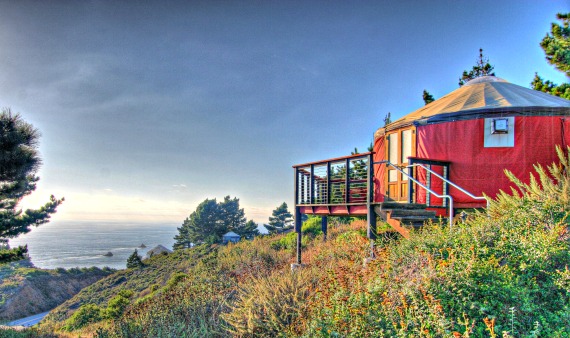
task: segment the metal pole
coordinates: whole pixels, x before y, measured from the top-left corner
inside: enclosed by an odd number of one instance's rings
[[[298,193],[299,195],[298,186],[298,168],[294,168],[294,206],[296,207],[299,203],[299,198]]]
[[[370,257],[374,259],[374,241],[376,238],[376,216],[372,206],[373,194],[373,160],[372,155],[369,155],[369,163],[367,173],[367,187],[368,191],[367,206],[367,236],[370,241]]]
[[[295,207],[295,230],[297,234],[296,253],[297,251],[297,264],[299,264],[300,265],[302,260],[301,253],[302,233],[301,229],[302,225],[302,216],[299,207]]]
[[[314,188],[314,165],[311,165],[310,168],[310,204],[314,204],[314,199],[315,195]]]
[[[349,204],[348,203],[350,202],[349,195],[350,191],[349,182],[350,178],[349,177],[349,159],[346,159],[345,164],[346,168],[345,183],[345,203]]]
[[[413,178],[414,170],[412,166],[410,166],[409,165],[408,172],[409,177],[408,180],[408,203],[413,203],[413,199],[414,191],[413,182],[410,178]],[[410,159],[410,165],[414,162]]]
[[[328,217],[326,216],[322,216],[321,228],[323,233],[323,241],[327,242],[326,241],[327,239],[328,221]]]
[[[331,196],[330,198],[331,192],[331,185],[330,187],[331,179],[331,163],[329,162],[327,162],[327,198],[326,203],[327,205],[331,203]]]
[[[370,241],[370,257],[373,258],[375,257],[374,250],[374,242],[377,237],[376,215],[374,210],[372,206],[368,207],[367,217],[367,221],[368,225],[367,230],[367,235]]]

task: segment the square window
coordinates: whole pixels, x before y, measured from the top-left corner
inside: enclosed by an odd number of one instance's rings
[[[507,118],[501,119],[493,119],[492,124],[492,134],[508,134],[508,120]]]

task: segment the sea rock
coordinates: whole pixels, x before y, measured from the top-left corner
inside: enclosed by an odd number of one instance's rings
[[[140,248],[146,248],[146,246],[143,242],[139,247]]]
[[[109,253],[108,251],[105,255],[104,253],[103,256],[109,257],[113,256],[113,253],[109,251]]]

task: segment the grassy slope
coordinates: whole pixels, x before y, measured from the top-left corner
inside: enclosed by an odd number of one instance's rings
[[[308,266],[299,273],[291,274],[288,265],[294,258],[292,235],[263,238],[226,247],[201,248],[199,254],[192,254],[192,250],[176,253],[187,260],[186,276],[151,293],[144,292],[136,295],[123,316],[89,325],[79,332],[88,335],[96,333],[100,337],[158,336],[162,337],[221,336],[273,336],[281,333],[290,336],[400,336],[405,337],[428,336],[493,336],[504,331],[513,336],[564,336],[570,335],[570,272],[564,267],[570,264],[568,235],[564,221],[565,212],[533,207],[525,202],[524,209],[519,205],[492,216],[476,215],[450,233],[446,227],[435,225],[413,234],[411,240],[395,240],[388,236],[381,236],[377,250],[378,259],[366,268],[362,268],[362,258],[366,256],[369,244],[364,235],[364,223],[360,222],[331,229],[328,242],[324,243],[318,236],[306,242],[303,259]],[[100,282],[100,286],[117,279],[118,273]],[[319,234],[315,227],[306,227],[306,233]],[[122,286],[110,288],[116,293]],[[167,259],[159,256],[154,263]]]
[[[567,336],[570,325],[570,274],[564,267],[570,264],[568,238],[565,224],[551,223],[563,219],[563,213],[551,218],[549,210],[543,212],[531,207],[522,213],[519,206],[489,219],[485,216],[476,216],[450,233],[444,226],[429,226],[408,240],[381,239],[377,251],[378,259],[363,270],[362,263],[368,248],[362,222],[332,229],[327,243],[317,238],[306,243],[304,259],[308,265],[301,273],[291,274],[288,265],[294,258],[293,250],[287,247],[287,236],[264,238],[215,249],[201,248],[199,253],[187,250],[168,257],[156,257],[153,264],[171,272],[160,276],[163,282],[176,271],[185,271],[187,275],[174,283],[166,283],[152,293],[148,288],[156,281],[147,276],[156,275],[151,268],[114,274],[82,292],[51,316],[50,330],[59,328],[71,311],[69,305],[87,301],[90,295],[101,305],[120,289],[137,285],[138,294],[134,296],[124,315],[116,319],[107,319],[90,325],[79,331],[87,335],[96,334],[101,337],[158,336],[162,337],[251,335],[270,336],[282,333],[291,336],[403,336],[491,336],[506,331],[515,336],[531,336],[536,332],[542,332],[542,336]],[[183,268],[168,269],[163,266],[180,259]],[[110,286],[123,277],[134,281]]]
[[[158,255],[144,261],[146,267],[142,269],[131,269],[121,270],[85,288],[72,298],[59,306],[50,313],[46,320],[48,322],[57,322],[67,319],[69,315],[82,305],[87,303],[102,306],[106,306],[108,302],[122,290],[131,290],[135,292],[135,299],[150,293],[150,288],[155,284],[161,286],[165,285],[172,275],[178,272],[189,271],[195,264],[199,258],[208,252],[207,248],[204,250],[197,250],[177,251],[170,255]]]

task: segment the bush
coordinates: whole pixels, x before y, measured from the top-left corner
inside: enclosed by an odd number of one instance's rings
[[[230,312],[221,315],[230,325],[229,331],[238,336],[259,336],[268,337],[282,335],[290,335],[297,331],[292,325],[298,317],[303,317],[307,310],[307,303],[308,297],[316,285],[318,275],[307,269],[303,269],[294,273],[285,273],[278,271],[269,276],[255,277],[240,286],[236,299],[230,306]]]
[[[309,242],[317,236],[322,234],[321,225],[321,217],[312,217],[303,223],[301,230],[303,235],[302,237],[301,244],[302,247],[306,247]],[[297,234],[294,232],[290,232],[278,240],[272,243],[271,247],[276,250],[288,250],[296,248],[297,238]]]
[[[129,299],[124,297],[120,295],[117,295],[110,300],[106,309],[105,313],[108,318],[119,318],[123,313],[129,304],[130,303]]]
[[[26,257],[28,251],[27,246],[20,246],[16,248],[10,249],[0,249],[0,261],[1,263],[5,263],[22,260]]]
[[[182,272],[178,272],[174,274],[173,274],[166,284],[167,288],[173,288],[183,280],[188,277],[188,275]]]
[[[80,329],[84,327],[89,324],[97,322],[103,320],[105,316],[104,310],[93,304],[85,304],[78,309],[65,323],[63,329],[67,331],[72,331]]]

